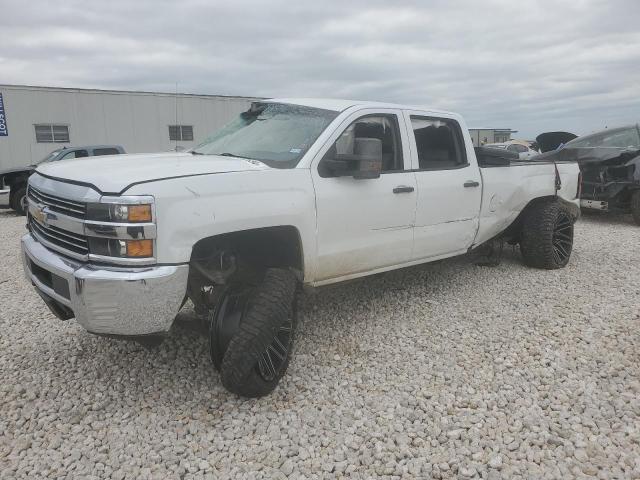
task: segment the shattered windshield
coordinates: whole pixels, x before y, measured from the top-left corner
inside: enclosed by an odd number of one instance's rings
[[[640,133],[636,125],[631,127],[613,129],[577,138],[567,143],[565,147],[604,147],[627,148],[636,149],[640,148]]]
[[[321,133],[338,114],[338,112],[297,105],[255,102],[250,109],[215,133],[192,151],[192,154],[219,155],[258,160],[276,168],[289,168],[294,167]]]

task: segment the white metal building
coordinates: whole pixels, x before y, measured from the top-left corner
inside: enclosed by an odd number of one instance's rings
[[[188,148],[196,145],[239,113],[247,109],[254,98],[244,97],[101,90],[10,85],[0,85],[0,166],[0,170],[29,164],[42,158],[48,153],[63,146],[76,146],[98,144],[114,144],[123,146],[128,153],[168,151],[177,147]]]

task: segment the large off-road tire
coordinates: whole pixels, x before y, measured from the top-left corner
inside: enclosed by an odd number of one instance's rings
[[[27,207],[27,187],[23,186],[18,189],[11,197],[10,205],[12,209],[13,209],[21,215],[26,215]]]
[[[218,306],[210,313],[210,343],[211,357],[214,364],[220,370],[222,383],[230,392],[247,397],[261,397],[272,392],[286,371],[290,359],[296,322],[295,299],[297,284],[296,276],[289,270],[276,268],[266,269],[263,279],[257,285],[241,284],[231,285],[224,290],[218,302]]]
[[[631,198],[631,212],[634,220],[637,225],[640,225],[640,190],[636,190],[633,194]]]
[[[549,201],[532,206],[526,214],[523,220],[520,247],[525,264],[531,267],[546,269],[559,269],[567,265],[572,250],[574,231],[574,219],[566,209],[559,202]]]

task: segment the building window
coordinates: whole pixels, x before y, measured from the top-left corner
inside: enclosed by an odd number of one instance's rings
[[[187,125],[169,125],[169,131],[170,141],[193,141],[193,126]]]
[[[70,141],[68,125],[50,124],[38,124],[34,125],[36,138],[37,143],[69,143]]]

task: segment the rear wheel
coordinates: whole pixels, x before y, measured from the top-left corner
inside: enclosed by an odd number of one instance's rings
[[[634,219],[637,225],[640,225],[640,190],[636,190],[638,191],[634,192],[631,198],[631,212]]]
[[[547,202],[532,206],[524,219],[520,244],[521,251],[525,264],[532,267],[547,269],[556,269],[564,267],[568,263],[572,250],[574,231],[574,220],[567,210],[556,202]]]
[[[273,391],[286,371],[290,358],[296,322],[294,303],[297,285],[296,277],[291,271],[284,269],[272,268],[267,269],[262,280],[254,284],[246,283],[232,283],[223,289],[218,298],[216,308],[209,313],[209,332],[210,352],[213,364],[220,371],[223,385],[231,392],[247,397],[258,397],[266,395]]]

